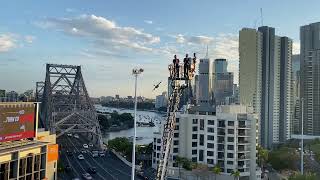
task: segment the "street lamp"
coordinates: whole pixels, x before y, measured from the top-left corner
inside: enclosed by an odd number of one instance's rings
[[[137,94],[136,96],[137,90],[137,81],[138,75],[142,73],[144,71],[141,67],[140,69],[134,69],[133,68],[132,73],[135,77],[135,97],[134,114],[134,131],[133,144],[132,161],[132,171],[131,180],[134,180],[135,176],[135,154],[136,138],[136,119],[137,103]]]

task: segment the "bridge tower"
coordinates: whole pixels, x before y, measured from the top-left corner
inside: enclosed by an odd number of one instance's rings
[[[97,117],[96,111],[89,96],[84,82],[81,70],[81,66],[50,64],[46,64],[46,76],[42,92],[37,94],[42,94],[42,97],[37,97],[37,99],[41,100],[40,115],[40,127],[44,128],[52,133],[56,133],[57,137],[58,138],[66,133],[75,133],[80,134],[88,138],[89,141],[102,147],[102,138],[99,123]],[[39,83],[39,91],[40,91],[42,83]]]

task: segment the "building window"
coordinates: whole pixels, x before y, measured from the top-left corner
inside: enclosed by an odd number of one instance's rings
[[[207,156],[213,156],[214,154],[214,152],[212,151],[207,151]]]
[[[197,162],[197,157],[192,157],[192,162]]]
[[[198,123],[198,119],[193,119],[193,124],[197,124]]]
[[[234,146],[232,145],[228,145],[227,148],[229,150],[234,150]]]
[[[192,139],[197,139],[197,134],[192,134]]]
[[[234,134],[234,129],[228,129],[228,134]]]
[[[214,125],[214,120],[208,120],[208,125]]]
[[[197,147],[197,142],[192,142],[192,147]]]
[[[156,157],[156,152],[153,152],[153,156]]]
[[[157,152],[157,158],[161,157],[160,156],[159,152],[158,154]]]
[[[206,112],[204,111],[199,111],[199,115],[206,115]]]
[[[234,157],[233,153],[227,153],[227,158],[233,158]]]
[[[214,148],[214,144],[212,143],[207,143],[207,148]]]
[[[214,128],[212,128],[208,127],[208,132],[213,133],[214,133]]]
[[[156,142],[156,138],[154,138],[154,142]]]
[[[202,134],[200,134],[200,144],[199,142],[200,146],[202,146],[204,145],[204,135]]]
[[[234,121],[228,121],[228,126],[234,126]]]
[[[233,165],[233,161],[227,161],[228,166],[229,165]]]
[[[214,136],[212,135],[208,135],[207,138],[207,140],[214,140]]]
[[[176,123],[179,123],[179,118],[176,118]]]
[[[204,119],[200,119],[200,130],[204,130]]]
[[[179,130],[179,125],[175,125],[175,129],[174,127],[175,130]]]
[[[207,164],[213,164],[214,163],[213,159],[207,159]]]
[[[193,155],[197,154],[197,150],[192,150],[192,155]]]
[[[161,139],[157,139],[157,143],[161,143]]]
[[[234,137],[228,137],[228,142],[234,142]]]
[[[231,169],[227,169],[227,173],[232,173],[234,171]]]
[[[174,133],[174,137],[177,138],[179,137],[179,133]]]
[[[203,161],[204,150],[199,150],[199,161]]]
[[[178,153],[178,148],[174,148],[173,151],[173,153]]]
[[[197,131],[198,130],[196,126],[195,125],[192,129],[192,131]]]
[[[161,150],[161,146],[157,146],[157,150],[160,151]]]
[[[179,145],[179,141],[178,140],[174,140],[174,145]]]

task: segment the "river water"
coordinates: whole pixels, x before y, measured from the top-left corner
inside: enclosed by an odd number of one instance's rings
[[[138,109],[137,114],[137,122],[146,122],[153,121],[155,125],[154,127],[137,127],[137,139],[136,143],[142,145],[151,143],[153,140],[153,132],[158,132],[160,126],[162,122],[165,118],[163,117],[165,114],[158,113],[154,112],[144,111],[139,111]],[[130,138],[128,137],[133,137],[134,133],[134,129],[132,127],[131,129],[114,132],[110,132],[106,134],[103,135],[103,139],[105,143],[106,142],[117,137],[125,137]],[[129,109],[120,109],[116,108],[104,107],[100,105],[95,105],[96,110],[97,110],[101,112],[110,112],[117,111],[119,114],[124,113],[131,113],[133,117],[134,115],[134,111]]]

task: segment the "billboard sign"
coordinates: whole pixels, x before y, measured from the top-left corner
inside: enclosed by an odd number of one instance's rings
[[[32,103],[0,103],[0,142],[11,141],[18,140],[26,138],[30,138],[35,137],[36,133],[36,104]]]

